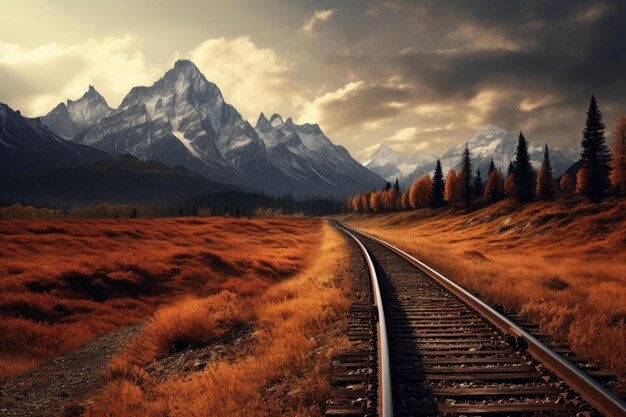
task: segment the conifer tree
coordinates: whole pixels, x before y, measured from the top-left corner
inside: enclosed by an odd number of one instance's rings
[[[392,186],[390,182],[386,182],[385,186],[384,191],[388,191]]]
[[[438,158],[432,184],[430,199],[430,207],[436,208],[443,207],[445,204],[444,196],[445,186],[441,164]]]
[[[471,209],[472,192],[471,169],[471,162],[470,153],[467,144],[466,145],[463,156],[463,165],[462,172],[463,170],[462,183],[462,194],[463,200],[467,209]]]
[[[458,191],[457,176],[455,170],[450,170],[446,178],[445,185],[444,198],[447,203],[451,206],[454,211],[459,199]]]
[[[507,174],[506,178],[508,179],[511,175],[512,174],[514,173],[515,169],[513,161],[511,161],[508,166],[507,169]]]
[[[535,179],[534,171],[530,161],[526,140],[522,132],[520,131],[514,166],[514,173],[516,193],[517,200],[521,203],[527,203],[532,201],[534,197]]]
[[[536,181],[536,193],[538,198],[542,200],[552,200],[554,197],[554,181],[549,156],[548,146],[546,143],[544,150],[544,155],[541,169]]]
[[[626,193],[626,115],[622,115],[617,121],[613,132],[612,158],[610,179],[613,186],[617,192],[622,194]]]
[[[606,126],[603,121],[603,116],[598,107],[595,97],[592,95],[587,115],[586,125],[583,133],[581,159],[586,167],[586,180],[580,192],[586,196],[593,202],[599,202],[606,194],[609,187],[609,173],[610,153],[605,141],[605,136],[604,131]]]
[[[394,186],[394,188],[398,194],[399,196],[400,194],[400,188],[398,178],[396,178]]]
[[[482,195],[483,191],[483,187],[482,182],[481,173],[480,169],[477,169],[476,176],[474,179],[472,188],[473,194],[474,196],[478,197]]]
[[[494,170],[496,169],[495,166],[493,159],[492,157],[491,159],[488,171],[487,178],[489,178],[489,177]]]

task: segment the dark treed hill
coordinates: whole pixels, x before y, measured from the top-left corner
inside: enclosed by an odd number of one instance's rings
[[[182,167],[171,168],[162,163],[154,161],[141,161],[134,157],[126,155],[112,161],[99,161],[91,164],[8,178],[0,179],[0,194],[5,201],[34,203],[39,206],[58,207],[86,207],[104,203],[115,204],[175,204],[197,195],[222,191],[236,187],[211,181]]]
[[[288,215],[301,214],[309,216],[321,216],[339,213],[343,211],[343,201],[332,197],[319,196],[302,199],[295,199],[291,193],[280,195],[273,195],[260,192],[250,192],[234,190],[220,192],[196,197],[178,206],[176,214],[182,216],[195,215],[259,216],[283,214]]]

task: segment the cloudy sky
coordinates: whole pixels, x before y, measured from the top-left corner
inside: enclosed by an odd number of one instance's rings
[[[319,123],[332,140],[347,147],[357,159],[363,159],[380,143],[386,143],[403,152],[425,149],[439,154],[463,141],[483,124],[496,124],[516,133],[521,128],[530,140],[547,141],[554,146],[567,147],[579,140],[590,95],[595,92],[610,128],[626,107],[626,3],[620,0],[594,1],[562,0],[509,1],[381,0],[306,0],[152,1],[147,0],[92,2],[65,0],[50,1],[0,0],[3,22],[0,26],[0,100],[30,116],[42,115],[66,98],[79,98],[92,83],[115,108],[133,85],[151,85],[179,58],[190,57],[207,77],[221,88],[226,99],[254,124],[260,111],[291,116],[298,122]]]

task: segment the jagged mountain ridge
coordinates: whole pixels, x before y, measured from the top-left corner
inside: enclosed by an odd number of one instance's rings
[[[85,146],[67,141],[46,128],[39,119],[33,119],[22,116],[20,112],[12,110],[8,105],[0,103],[0,175],[12,175],[91,163],[95,161],[111,159],[109,155],[104,152]]]
[[[472,175],[476,174],[478,168],[481,172],[482,178],[486,182],[486,174],[492,158],[496,167],[505,172],[510,162],[514,160],[519,137],[495,125],[484,125],[473,136],[454,148],[449,149],[440,158],[444,176],[452,169],[458,171],[462,166],[463,152],[467,144],[470,151],[472,163]],[[577,144],[565,151],[550,146],[549,150],[554,177],[562,175],[569,167],[579,159],[579,148]],[[435,162],[420,164],[414,171],[407,175],[399,177],[404,186],[410,185],[414,179],[427,174],[432,176],[435,166]],[[528,141],[528,149],[533,167],[538,170],[542,162],[545,143]],[[384,173],[385,166],[376,168],[379,174]],[[373,160],[377,150],[369,161],[364,162],[369,167]]]
[[[52,110],[44,116],[40,117],[42,123],[51,130],[60,136],[66,139],[70,139],[81,130],[110,113],[113,109],[109,107],[103,96],[96,90],[94,86],[90,85],[86,93],[79,99],[75,101],[68,99],[66,103],[60,103]]]
[[[209,179],[272,192],[290,191],[299,196],[318,194],[341,196],[367,188],[380,186],[381,178],[363,168],[344,148],[332,144],[316,125],[296,125],[292,121],[274,120],[276,126],[261,124],[256,131],[233,107],[226,103],[218,87],[206,79],[190,60],[179,60],[164,76],[149,87],[134,87],[123,100],[119,108],[104,114],[72,137],[73,142],[91,146],[113,154],[129,153],[142,160],[156,160],[171,165],[179,165],[201,173]],[[323,154],[326,160],[315,160]],[[341,168],[332,163],[341,163]],[[51,129],[59,129],[52,124]]]
[[[416,170],[425,167],[434,169],[434,163],[436,162],[437,156],[431,153],[425,151],[417,150],[409,156],[405,156],[399,153],[383,142],[374,152],[369,159],[363,162],[364,166],[389,181],[401,180],[410,175]]]

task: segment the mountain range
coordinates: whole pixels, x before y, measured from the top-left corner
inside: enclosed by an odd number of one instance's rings
[[[86,145],[114,155],[129,154],[141,160],[156,160],[171,166],[181,166],[200,173],[210,180],[244,188],[276,193],[292,192],[296,196],[319,194],[341,197],[368,187],[380,187],[385,181],[364,167],[352,158],[345,148],[333,144],[316,124],[296,125],[290,117],[285,121],[277,114],[268,119],[261,113],[255,127],[251,126],[232,105],[226,103],[218,87],[207,80],[190,60],[180,60],[150,87],[133,87],[117,109],[111,109],[92,86],[80,100],[60,104],[40,119],[45,126],[75,144]]]
[[[495,125],[484,125],[473,136],[454,148],[449,149],[440,158],[444,176],[452,169],[457,171],[461,168],[464,149],[468,147],[471,156],[473,175],[479,168],[485,181],[492,158],[496,167],[506,172],[510,162],[514,160],[519,137]],[[429,152],[417,151],[406,158],[383,143],[372,155],[369,159],[363,162],[364,165],[389,181],[394,181],[396,177],[405,186],[410,184],[414,179],[424,175],[433,173],[437,157]],[[555,148],[549,148],[554,177],[560,176],[580,158],[580,145],[575,145],[565,151]],[[544,143],[528,141],[528,149],[533,167],[538,170],[543,160]],[[407,172],[410,166],[412,171]]]

